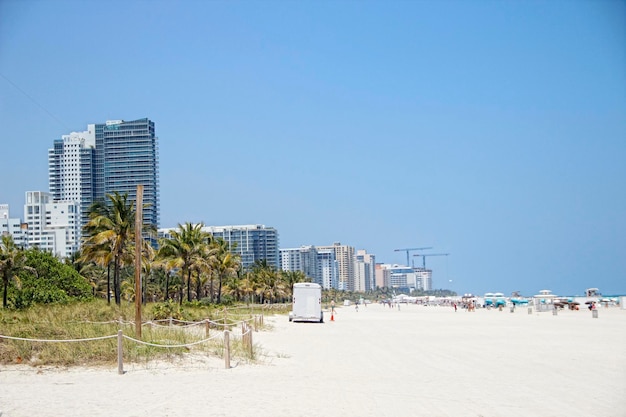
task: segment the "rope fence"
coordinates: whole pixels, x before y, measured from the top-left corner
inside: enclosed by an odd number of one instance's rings
[[[82,343],[117,338],[117,355],[118,371],[120,375],[124,374],[123,353],[123,339],[142,345],[165,349],[180,348],[188,348],[219,339],[223,340],[224,349],[225,369],[231,369],[231,337],[241,340],[245,352],[252,358],[254,354],[252,338],[252,332],[263,326],[263,314],[244,320],[240,320],[227,323],[220,323],[207,319],[196,322],[181,321],[171,318],[163,320],[147,321],[141,326],[157,326],[161,328],[171,328],[184,329],[192,327],[198,327],[204,325],[205,333],[205,338],[193,342],[181,344],[162,344],[143,341],[123,334],[123,330],[118,330],[117,334],[97,337],[76,339],[48,339],[28,338],[0,335],[0,339],[42,343]],[[80,322],[92,324],[116,324],[132,326],[136,323],[120,319],[106,322]],[[210,325],[219,328],[221,325],[224,329],[210,337]],[[168,325],[157,324],[165,321]]]

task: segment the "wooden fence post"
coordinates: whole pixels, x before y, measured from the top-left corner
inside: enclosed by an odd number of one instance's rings
[[[118,330],[118,361],[118,374],[122,375],[124,374],[123,365],[123,332],[122,330]]]
[[[210,322],[207,318],[207,320],[205,320],[205,332],[206,338],[208,338],[210,333]]]
[[[253,355],[253,339],[252,341],[253,336],[252,333],[252,329],[248,326],[247,325],[248,331],[248,341],[250,358],[252,359]]]
[[[229,336],[230,332],[228,330],[224,330],[224,349],[225,367],[226,369],[230,369],[230,341]]]

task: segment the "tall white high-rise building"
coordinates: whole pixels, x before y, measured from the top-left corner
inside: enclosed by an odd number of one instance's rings
[[[355,256],[354,258],[355,251],[353,247],[336,242],[331,246],[317,246],[318,252],[324,250],[332,250],[335,255],[335,259],[338,265],[338,280],[337,289],[342,290],[355,291],[355,279],[354,268]]]
[[[335,250],[332,248],[317,248],[317,259],[318,277],[317,282],[325,289],[339,289],[339,265],[336,258]]]
[[[287,271],[302,271],[312,282],[317,283],[325,289],[338,289],[338,277],[339,265],[336,258],[334,247],[321,248],[314,246],[302,246],[299,248],[280,249],[280,259],[281,269]]]
[[[54,200],[61,201],[73,201],[80,202],[86,199],[92,202],[93,196],[91,183],[92,173],[92,155],[96,145],[95,125],[91,124],[85,132],[73,132],[68,135],[63,135],[61,140],[54,140],[54,148],[48,150],[49,168],[49,190]]]
[[[283,271],[302,271],[311,281],[323,285],[318,264],[318,252],[316,246],[304,246],[297,248],[279,249],[280,259],[280,266]]]
[[[27,225],[28,247],[37,247],[43,250],[48,251],[61,258],[69,257],[79,249],[80,229],[79,203],[72,201],[54,201],[50,193],[39,191],[28,191],[26,195],[26,199],[24,207],[24,220]]]
[[[376,266],[374,254],[368,254],[366,250],[357,250],[355,258],[355,265],[354,269],[355,277],[355,286],[354,291],[359,292],[364,292],[372,290],[376,288],[375,283],[375,272]]]
[[[129,201],[136,201],[136,193],[137,185],[144,185],[143,204],[143,222],[158,229],[159,213],[158,169],[158,149],[154,123],[148,118],[131,121],[112,120],[99,124],[89,124],[85,132],[73,132],[54,141],[53,148],[48,151],[49,167],[49,189],[53,200],[78,202],[81,226],[87,222],[89,210],[92,204],[97,201],[108,203],[106,196],[113,193],[128,194]]]

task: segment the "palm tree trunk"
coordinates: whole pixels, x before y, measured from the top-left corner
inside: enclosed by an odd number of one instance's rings
[[[197,281],[196,292],[196,297],[199,302],[201,299],[202,294],[201,293],[201,282],[200,277],[198,272],[198,277]]]
[[[184,296],[184,284],[185,278],[183,273],[181,273],[180,279],[179,298],[179,305],[182,305],[183,300]]]
[[[107,267],[107,302],[110,306],[111,296],[111,287],[110,272],[110,268],[111,264],[112,263],[108,262]]]
[[[170,272],[168,271],[167,270],[166,275],[165,290],[164,301],[168,301],[169,299],[169,284]]]
[[[119,257],[117,256],[115,257],[114,272],[114,289],[115,301],[116,305],[121,305],[120,279],[120,270]]]
[[[221,272],[218,276],[218,284],[217,299],[217,303],[220,304],[221,302],[222,280],[223,282],[223,280]]]
[[[186,295],[187,301],[190,301],[190,288],[191,282],[190,275],[191,277],[191,272],[189,272],[187,273],[186,282]]]

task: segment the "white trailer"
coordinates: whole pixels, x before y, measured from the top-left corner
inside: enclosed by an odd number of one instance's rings
[[[320,285],[315,283],[295,283],[293,290],[293,297],[292,310],[289,314],[289,321],[316,322],[323,323],[323,315],[321,302],[322,294],[322,289]]]

